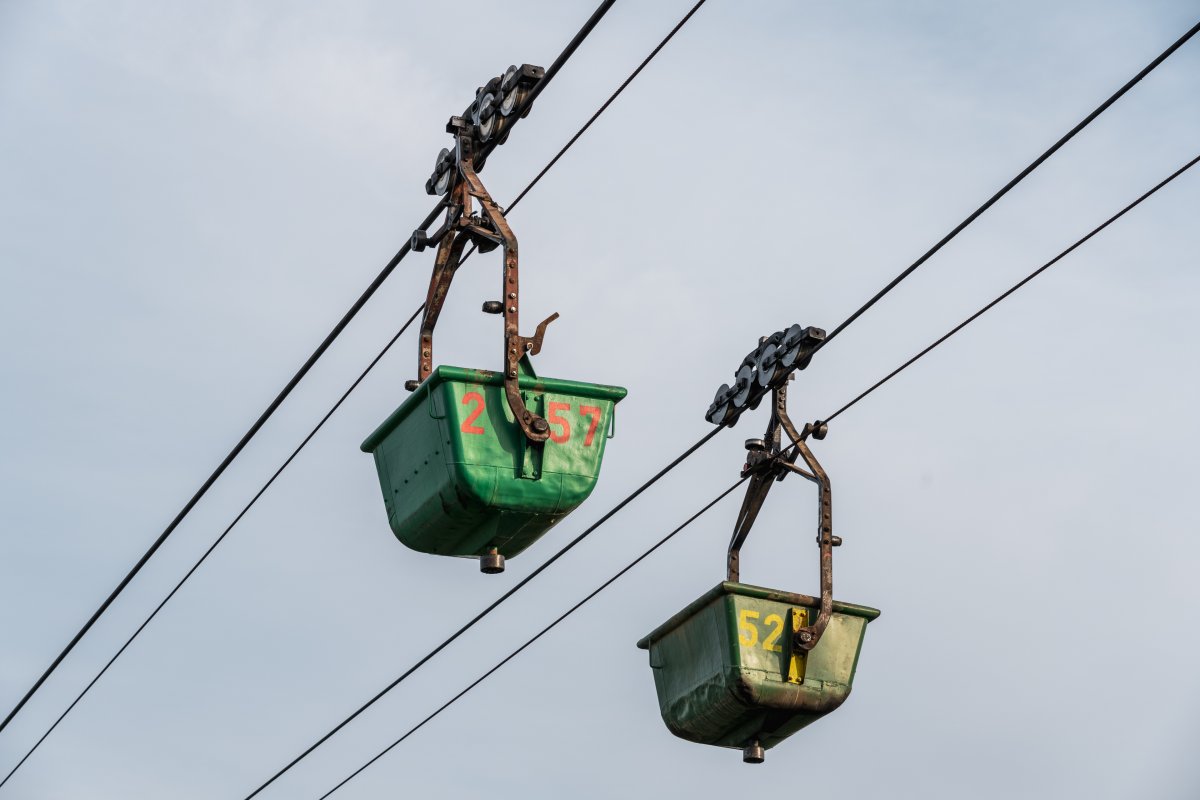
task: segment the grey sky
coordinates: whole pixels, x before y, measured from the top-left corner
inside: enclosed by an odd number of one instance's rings
[[[757,337],[795,322],[832,327],[1196,21],[1194,1],[812,3],[711,1],[511,217],[521,246],[526,321],[561,312],[536,363],[541,374],[628,386],[599,486],[587,504],[494,579],[467,562],[410,553],[389,534],[372,464],[357,445],[403,397],[416,345],[402,341],[153,625],[3,791],[0,798],[239,798],[707,430],[702,412]],[[660,723],[647,659],[634,642],[721,578],[733,497],[335,797],[688,797],[795,791],[828,798],[1193,798],[1200,792],[1196,477],[1200,476],[1196,323],[1199,176],[1189,174],[842,419],[816,448],[835,486],[837,596],[884,610],[869,630],[852,699],[750,769],[734,753],[675,740]],[[548,63],[591,10],[590,2],[463,2],[460,33],[446,4],[10,2],[0,5],[0,406],[0,706],[8,710],[402,242],[432,203],[422,190],[449,115],[462,110],[475,86],[513,62]],[[823,353],[793,386],[793,415],[820,418],[1197,153],[1200,142],[1200,44],[1193,41]],[[762,410],[719,438],[262,796],[315,798],[734,480]],[[408,259],[287,404],[0,740],[0,768],[8,769],[214,537],[423,298],[432,254]],[[620,1],[483,173],[501,204],[511,198],[691,4]],[[775,490],[742,559],[749,583],[815,592],[814,492],[791,480]],[[439,328],[446,363],[496,367],[498,324],[476,310],[495,290],[497,255],[463,269]]]

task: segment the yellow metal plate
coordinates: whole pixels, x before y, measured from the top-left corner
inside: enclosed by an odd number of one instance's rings
[[[788,660],[786,677],[789,683],[802,684],[804,679],[806,664],[806,654],[801,651],[793,652]],[[797,632],[808,624],[808,608],[791,607],[789,615],[792,621],[792,632]],[[787,651],[793,651],[790,646]]]

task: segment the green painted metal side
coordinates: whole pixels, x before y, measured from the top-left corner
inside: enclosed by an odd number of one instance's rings
[[[441,366],[362,444],[362,451],[373,453],[391,528],[399,540],[414,550],[442,555],[479,556],[494,548],[507,558],[519,554],[586,499],[596,484],[616,403],[627,394],[624,388],[522,375],[519,384],[527,407],[550,420],[552,434],[563,441],[550,440],[540,447],[531,446],[515,423],[503,391],[503,377],[499,373]],[[581,406],[599,409],[599,420],[592,432],[593,416],[581,412]]]
[[[875,608],[835,602],[833,617],[816,647],[808,654],[801,684],[787,681],[788,655],[784,646],[775,651],[763,645],[785,644],[780,636],[769,642],[776,626],[760,624],[769,617],[787,620],[789,608],[805,608],[814,620],[819,602],[811,597],[724,581],[637,643],[648,651],[663,720],[672,733],[686,740],[739,749],[756,739],[767,749],[840,706],[849,695],[867,623],[880,615]],[[756,627],[753,635],[746,626]]]

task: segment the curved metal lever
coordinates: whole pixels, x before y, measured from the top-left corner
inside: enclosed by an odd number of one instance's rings
[[[560,317],[559,312],[554,312],[537,326],[534,337],[530,338],[522,337],[522,338],[530,355],[536,355],[540,352],[545,332],[548,325]]]

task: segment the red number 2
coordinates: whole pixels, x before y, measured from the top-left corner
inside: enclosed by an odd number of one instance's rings
[[[550,402],[548,405],[547,421],[552,425],[561,425],[561,431],[556,432],[551,428],[550,435],[551,440],[557,443],[565,443],[570,439],[571,431],[569,421],[558,412],[561,410],[570,410],[570,403]]]
[[[472,391],[465,394],[462,399],[462,404],[467,405],[473,403],[475,404],[474,408],[468,415],[461,425],[460,430],[465,433],[476,434],[485,434],[485,428],[473,424],[483,412],[485,407],[483,397],[480,393]]]
[[[602,413],[601,408],[581,405],[579,410],[582,415],[590,418],[588,430],[584,442],[584,446],[591,446],[602,417]]]

